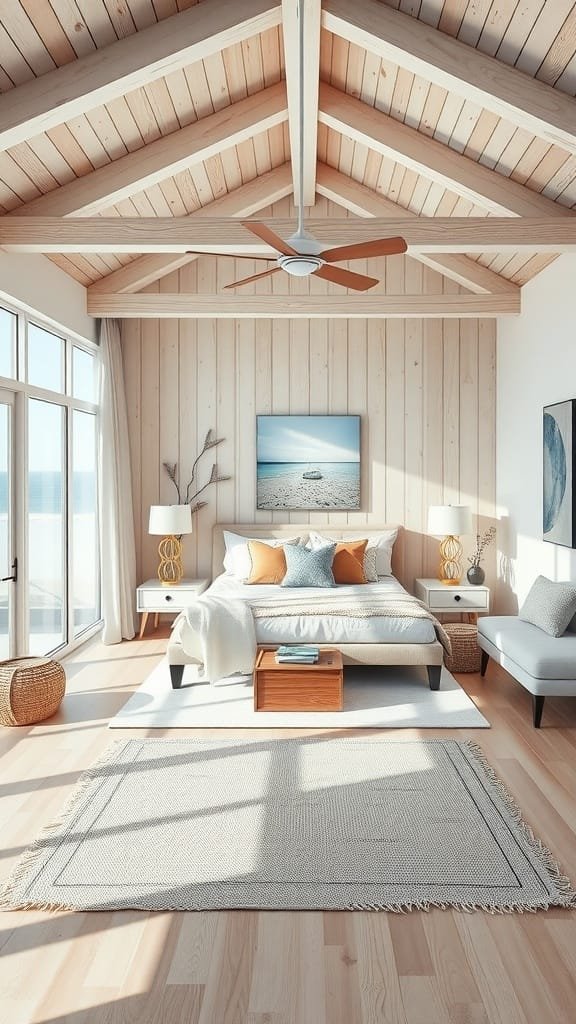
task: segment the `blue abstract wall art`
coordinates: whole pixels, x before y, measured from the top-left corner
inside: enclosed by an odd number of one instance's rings
[[[574,480],[575,433],[576,415],[576,401],[571,400],[544,407],[543,424],[543,537],[550,542],[570,547],[576,547],[576,526]]]

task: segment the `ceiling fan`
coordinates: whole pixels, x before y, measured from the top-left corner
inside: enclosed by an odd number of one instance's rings
[[[337,262],[399,254],[407,252],[407,244],[401,236],[341,246],[324,250],[321,243],[304,229],[303,185],[304,173],[303,147],[304,135],[304,89],[302,85],[304,61],[304,1],[300,0],[298,7],[299,27],[299,61],[301,85],[299,92],[300,96],[299,123],[300,140],[298,224],[296,232],[285,241],[262,222],[244,221],[242,225],[278,252],[277,258],[260,256],[247,258],[275,262],[275,266],[262,272],[226,285],[225,289],[232,289],[270,276],[283,270],[292,276],[303,277],[312,275],[353,290],[362,291],[368,290],[378,283],[378,279],[359,274],[332,264]],[[207,255],[203,253],[190,251],[191,255]]]

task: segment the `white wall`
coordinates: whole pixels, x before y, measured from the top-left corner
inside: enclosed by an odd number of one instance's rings
[[[553,579],[576,579],[576,552],[542,540],[542,410],[544,405],[576,397],[576,256],[564,256],[556,261],[522,289],[522,313],[520,317],[503,319],[498,324],[497,360],[497,503],[501,521],[498,528],[499,578],[496,598],[498,611],[514,612],[523,600],[536,575],[541,573]]]
[[[63,327],[85,339],[96,341],[96,320],[86,313],[86,289],[44,256],[28,254],[15,254],[0,252],[0,298],[11,300],[27,309],[53,321],[55,325]]]

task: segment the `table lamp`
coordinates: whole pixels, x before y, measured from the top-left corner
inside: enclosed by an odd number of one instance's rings
[[[179,584],[183,576],[181,535],[192,533],[192,520],[190,504],[165,506],[155,505],[150,507],[149,528],[150,535],[161,535],[163,538],[158,547],[160,562],[158,569],[158,578],[163,586],[171,586]]]
[[[472,532],[472,521],[470,507],[462,505],[429,506],[428,519],[428,532],[433,535],[443,537],[440,546],[440,567],[439,578],[445,585],[456,585],[460,583],[462,572],[462,559],[463,549],[458,537]]]

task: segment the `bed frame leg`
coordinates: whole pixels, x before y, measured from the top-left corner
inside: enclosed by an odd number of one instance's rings
[[[181,687],[183,677],[184,669],[184,665],[171,665],[169,666],[170,670],[171,682],[173,689],[177,689]]]
[[[489,654],[485,650],[481,650],[481,666],[480,673],[483,678],[485,676],[489,661]]]
[[[440,665],[428,665],[427,668],[428,677],[430,690],[437,691],[440,689],[440,685],[442,666]]]
[[[540,728],[544,704],[545,697],[541,695],[536,695],[532,694],[533,702],[533,720],[534,728]]]

